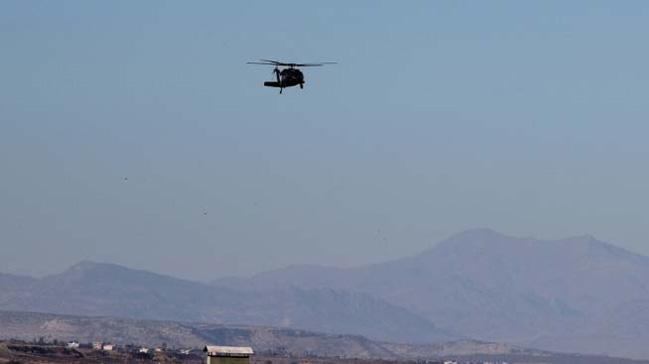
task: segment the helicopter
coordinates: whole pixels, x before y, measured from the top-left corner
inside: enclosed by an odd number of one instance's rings
[[[256,62],[247,62],[247,64],[266,65],[274,66],[273,72],[276,77],[276,81],[268,81],[264,82],[264,86],[269,87],[275,87],[280,89],[280,94],[282,94],[283,88],[285,88],[299,85],[302,90],[305,82],[303,73],[297,67],[318,67],[330,64],[336,64],[336,62],[303,63],[289,63],[272,60],[261,59]],[[287,67],[282,69],[280,71],[280,67]]]

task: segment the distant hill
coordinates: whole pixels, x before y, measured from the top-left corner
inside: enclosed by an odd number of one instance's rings
[[[511,345],[465,340],[443,343],[416,345],[373,341],[357,335],[334,335],[301,330],[255,326],[225,325],[111,318],[107,317],[87,317],[25,312],[12,312],[0,311],[0,362],[11,357],[11,353],[3,353],[3,340],[18,339],[30,341],[41,337],[48,341],[57,340],[61,341],[76,340],[82,343],[98,341],[109,342],[119,345],[133,344],[154,347],[165,344],[173,348],[199,348],[208,343],[241,346],[252,346],[259,355],[274,353],[273,362],[287,354],[304,358],[317,356],[319,363],[340,363],[342,358],[356,358],[353,363],[360,363],[359,359],[381,359],[382,364],[388,360],[405,363],[413,360],[448,359],[458,359],[463,362],[494,362],[568,364],[647,364],[649,361],[638,361],[602,356],[590,356],[554,353],[520,348]],[[30,360],[43,362],[51,357],[44,353],[36,359],[32,354]],[[65,362],[63,357],[51,362]]]
[[[42,337],[48,340],[76,340],[82,342],[104,341],[122,345],[129,343],[154,346],[165,344],[174,347],[190,347],[199,348],[209,343],[252,346],[258,351],[294,354],[298,355],[337,356],[359,358],[380,358],[389,359],[423,357],[433,357],[443,355],[500,354],[524,352],[530,354],[541,354],[541,352],[520,349],[507,345],[473,341],[463,341],[440,344],[416,346],[373,341],[358,335],[337,335],[292,329],[257,326],[226,325],[112,318],[113,317],[90,317],[24,312],[0,311],[0,340],[14,339],[33,340]]]
[[[0,277],[0,309],[79,315],[99,315],[145,319],[264,325],[370,336],[376,339],[391,339],[397,337],[407,341],[419,340],[428,341],[447,340],[453,338],[426,319],[403,308],[362,293],[330,289],[305,289],[293,287],[258,292],[188,281],[110,264],[82,262],[59,274],[39,279],[5,275]]]
[[[7,301],[14,299],[22,294],[25,294],[25,288],[31,286],[36,280],[36,279],[29,277],[6,274],[0,273],[0,304]]]
[[[249,291],[261,291],[289,286],[304,289],[332,289],[363,293],[402,307],[435,323],[439,327],[482,340],[506,342],[551,350],[590,353],[603,353],[649,359],[649,268],[649,259],[586,236],[553,241],[509,237],[487,229],[475,229],[458,234],[415,256],[358,268],[343,269],[314,266],[297,266],[260,274],[250,279],[229,279],[217,281],[221,285],[243,287]]]

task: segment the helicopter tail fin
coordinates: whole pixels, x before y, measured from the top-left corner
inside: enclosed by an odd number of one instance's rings
[[[280,82],[270,81],[266,81],[268,82],[264,82],[264,86],[269,87],[281,87],[279,83]]]

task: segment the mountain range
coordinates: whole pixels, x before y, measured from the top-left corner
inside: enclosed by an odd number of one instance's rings
[[[506,343],[554,351],[600,354],[649,359],[649,259],[588,236],[582,236],[552,241],[507,236],[488,229],[474,229],[452,236],[420,254],[383,263],[353,268],[340,268],[316,266],[294,266],[245,278],[218,279],[209,284],[184,280],[109,264],[82,262],[62,273],[39,279],[0,274],[0,310],[25,310],[80,315],[101,315],[145,319],[191,321],[214,323],[263,325],[366,336],[372,339],[412,343],[429,343],[469,338]]]
[[[245,324],[295,328],[325,332],[364,335],[378,339],[387,339],[399,337],[406,341],[421,339],[428,342],[446,340],[451,337],[425,319],[405,309],[366,294],[325,288],[317,289],[290,287],[268,291],[259,292],[184,280],[106,263],[80,262],[62,273],[38,279],[0,274],[0,309],[76,315],[106,316],[143,319],[232,324]]]

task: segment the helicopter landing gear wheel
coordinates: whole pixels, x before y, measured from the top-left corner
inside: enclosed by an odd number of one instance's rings
[[[302,83],[300,83],[300,89],[303,89],[304,88],[304,84]]]

